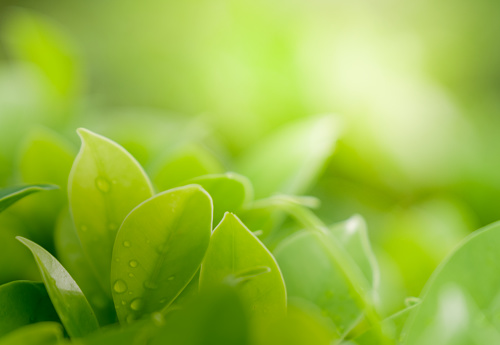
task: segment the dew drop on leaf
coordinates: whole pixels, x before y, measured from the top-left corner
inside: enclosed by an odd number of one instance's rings
[[[130,260],[129,262],[129,266],[133,268],[136,268],[138,266],[138,262],[135,260]]]
[[[127,284],[123,280],[119,279],[120,280],[116,280],[113,286],[113,288],[115,292],[120,294],[126,292],[128,288]]]
[[[173,275],[167,278],[169,279],[167,280],[171,281],[175,279],[175,276]]]
[[[144,282],[144,286],[146,289],[150,289],[153,290],[158,288],[158,286],[155,282],[147,280]]]
[[[123,241],[123,246],[127,248],[129,248],[131,245],[129,241]]]
[[[130,308],[135,311],[139,311],[143,308],[144,304],[142,299],[140,298],[135,298],[130,304]]]
[[[97,177],[95,181],[97,189],[103,193],[108,193],[111,187],[111,186],[108,180],[103,177]]]

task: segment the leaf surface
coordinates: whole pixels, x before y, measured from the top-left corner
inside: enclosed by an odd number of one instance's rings
[[[28,325],[10,333],[0,339],[0,345],[18,345],[22,344],[37,345],[57,345],[63,338],[63,330],[61,324],[54,322],[41,322],[34,324]]]
[[[25,238],[17,236],[17,239],[30,249],[37,263],[43,279],[46,289],[62,323],[71,337],[82,337],[94,331],[99,327],[93,311],[83,293],[73,279],[61,264],[49,253],[44,249],[35,243]]]
[[[125,220],[119,230],[114,247],[111,277],[113,296],[119,319],[122,323],[139,318],[146,314],[159,310],[169,305],[182,291],[191,280],[199,268],[208,246],[212,225],[212,201],[207,192],[198,185],[188,185],[163,192],[147,200],[132,211]]]
[[[40,184],[36,185],[31,185],[11,187],[0,189],[0,212],[4,211],[7,208],[12,205],[16,202],[29,195],[40,191],[44,191],[57,189],[58,187],[54,185],[44,184]]]

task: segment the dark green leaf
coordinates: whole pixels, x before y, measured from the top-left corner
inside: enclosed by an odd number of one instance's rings
[[[0,339],[0,345],[57,345],[63,338],[63,330],[61,324],[54,322],[43,322],[25,326],[8,334]]]

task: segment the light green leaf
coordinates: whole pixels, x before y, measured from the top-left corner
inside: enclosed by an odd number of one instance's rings
[[[125,219],[117,235],[113,253],[111,276],[113,297],[120,322],[130,321],[152,312],[157,311],[169,305],[181,292],[191,280],[199,268],[209,242],[212,226],[212,202],[208,193],[198,185],[188,185],[163,192],[149,199],[134,209]]]
[[[24,281],[15,281],[0,286],[0,337],[16,329],[28,324],[45,321],[58,321],[59,319],[56,312],[53,307],[43,283]]]
[[[18,345],[22,344],[31,345],[54,345],[59,343],[63,338],[63,330],[61,324],[54,322],[42,322],[25,326],[8,334],[0,339],[0,345]]]
[[[274,257],[249,229],[234,215],[230,213],[226,213],[223,219],[213,232],[209,247],[201,268],[200,277],[200,291],[215,288],[223,283],[232,283],[236,282],[244,302],[249,306],[254,323],[260,327],[284,315],[286,308],[286,297],[285,288],[282,276]],[[238,277],[243,277],[249,273],[255,272],[256,267],[261,274],[256,275],[252,278],[238,283]],[[267,273],[262,271],[265,266]]]
[[[338,120],[332,116],[323,116],[304,120],[291,124],[275,133],[270,137],[264,140],[244,156],[240,162],[237,171],[248,177],[254,185],[256,198],[261,198],[269,196],[275,193],[296,194],[303,194],[320,172],[327,158],[331,155],[339,130]]]
[[[7,208],[16,202],[29,195],[33,193],[45,190],[51,190],[58,189],[58,186],[45,184],[40,184],[38,185],[31,185],[11,187],[0,189],[0,212],[4,211]]]
[[[434,339],[441,344],[491,344],[500,342],[500,322],[497,314],[500,309],[500,295],[499,291],[500,281],[500,223],[497,222],[475,232],[466,238],[462,243],[436,270],[426,285],[421,295],[422,302],[411,314],[405,326],[404,344],[409,345],[434,343]]]
[[[112,251],[117,231],[120,225],[128,213],[140,203],[153,195],[153,191],[147,176],[136,160],[125,151],[122,147],[108,139],[84,129],[79,129],[78,133],[82,140],[82,146],[71,170],[68,187],[70,207],[83,250],[96,273],[99,281],[106,290],[110,290],[109,283]]]
[[[55,249],[59,260],[73,278],[87,298],[99,321],[100,325],[106,325],[116,321],[116,315],[112,299],[110,290],[104,290],[99,283],[95,274],[89,262],[85,256],[79,239],[68,209],[64,209],[61,213],[58,219],[54,235]]]
[[[217,158],[209,151],[201,146],[195,145],[191,145],[178,150],[172,154],[163,162],[157,166],[153,175],[153,180],[154,184],[159,191],[163,191],[180,185],[185,181],[203,175],[222,173],[224,170]]]
[[[67,331],[71,337],[82,337],[94,331],[99,327],[93,311],[83,293],[73,279],[60,263],[49,253],[44,249],[35,243],[25,238],[18,236],[16,238],[30,249],[37,263],[47,290],[54,307]]]
[[[187,183],[195,183],[200,185],[211,195],[214,206],[214,224],[218,224],[221,220],[225,212],[237,213],[245,203],[247,203],[252,200],[253,191],[251,183],[247,178],[241,175],[229,172],[229,173],[208,175],[203,176],[189,180]]]

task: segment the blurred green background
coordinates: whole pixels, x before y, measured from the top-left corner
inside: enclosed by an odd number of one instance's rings
[[[199,0],[14,1],[4,0],[0,2],[0,186],[41,181],[39,176],[30,176],[29,164],[54,165],[61,176],[50,177],[63,186],[79,143],[74,128],[84,126],[109,136],[129,149],[149,171],[156,171],[158,158],[194,144],[213,153],[227,170],[233,169],[231,163],[266,136],[285,124],[319,114],[335,114],[343,125],[341,135],[317,182],[303,194],[318,196],[323,201],[317,213],[327,224],[343,220],[358,212],[366,218],[370,236],[381,267],[381,312],[386,315],[402,307],[406,296],[417,296],[437,264],[470,232],[500,218],[500,160],[496,159],[500,150],[500,3],[489,0],[450,0],[401,2],[392,0],[367,1]],[[41,226],[16,216],[29,200],[0,218],[2,242],[14,244],[13,235]],[[63,142],[66,148],[37,161],[36,139],[47,136]],[[19,278],[19,264],[9,262],[9,253],[0,254],[3,270],[2,282]],[[46,217],[49,230],[55,216],[38,204],[37,210]],[[275,166],[259,167],[271,174]],[[53,202],[64,203],[59,195]]]

